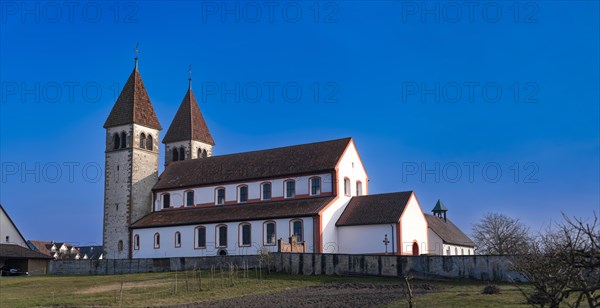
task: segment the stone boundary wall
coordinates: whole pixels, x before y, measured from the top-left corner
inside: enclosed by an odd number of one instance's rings
[[[511,256],[474,255],[468,256],[399,256],[295,253],[271,253],[268,261],[262,260],[258,255],[201,257],[119,260],[58,260],[50,262],[49,273],[60,275],[98,275],[190,270],[195,269],[208,269],[221,266],[226,267],[230,264],[242,265],[247,264],[250,268],[270,266],[273,271],[301,275],[342,275],[403,277],[407,275],[423,279],[466,279],[486,281],[502,281],[507,282],[526,281],[521,275],[511,269]]]

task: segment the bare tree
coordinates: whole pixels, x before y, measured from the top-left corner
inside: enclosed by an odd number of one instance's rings
[[[499,255],[516,254],[523,250],[529,241],[528,228],[518,220],[499,213],[486,213],[479,223],[475,224],[472,229],[473,239],[476,245],[478,254],[488,254]]]
[[[590,307],[600,307],[600,223],[597,215],[589,222],[577,218],[571,219],[563,214],[564,221],[532,241],[528,248],[527,252],[515,257],[514,267],[532,284],[534,290],[521,290],[531,305],[543,307],[558,307],[560,303],[571,296],[576,296],[567,302],[568,306],[577,307],[586,304]]]

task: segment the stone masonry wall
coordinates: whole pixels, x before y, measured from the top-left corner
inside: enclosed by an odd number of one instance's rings
[[[403,277],[409,275],[421,279],[465,279],[487,281],[500,281],[509,282],[525,280],[520,274],[512,270],[510,265],[511,256],[489,256],[483,255],[467,256],[399,256],[326,254],[272,253],[271,268],[278,272],[299,275],[349,275]],[[51,261],[49,273],[54,274],[89,275],[134,273],[200,269],[209,269],[213,266],[217,267],[221,266],[226,267],[231,263],[238,265],[248,264],[251,268],[267,265],[261,263],[258,255],[244,255],[242,256],[228,256],[150,259],[114,260],[95,260]]]

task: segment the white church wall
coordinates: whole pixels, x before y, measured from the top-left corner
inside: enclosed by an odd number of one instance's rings
[[[167,193],[170,195],[170,201],[171,207],[183,207],[184,203],[185,192],[190,191],[194,191],[194,204],[202,206],[206,206],[215,205],[216,193],[216,188],[225,188],[225,192],[226,204],[237,203],[238,197],[238,186],[243,185],[248,185],[248,202],[254,202],[261,201],[261,184],[267,182],[271,182],[272,192],[271,200],[276,200],[283,199],[284,195],[284,182],[288,180],[296,180],[296,197],[305,197],[309,196],[309,178],[316,176],[321,177],[321,194],[331,194],[332,190],[332,175],[329,173],[322,173],[313,175],[252,181],[253,182],[245,182],[219,185],[162,191],[158,193],[154,205],[155,212],[163,209],[163,195]]]
[[[474,248],[467,246],[455,245],[444,243],[443,241],[435,232],[428,228],[428,238],[429,242],[428,253],[434,255],[474,255]]]
[[[362,183],[362,194],[366,195],[368,191],[368,177],[360,159],[359,155],[353,141],[351,141],[337,165],[337,175],[336,182],[338,199],[325,210],[323,211],[321,220],[322,226],[321,226],[323,237],[323,253],[337,253],[339,250],[337,230],[335,224],[347,205],[351,197],[357,195],[356,182],[359,181]],[[344,192],[344,178],[350,179],[350,191],[348,196]]]
[[[427,252],[428,242],[428,228],[426,219],[418,202],[414,193],[413,193],[401,217],[400,225],[401,253],[410,255],[413,254],[413,243],[417,243],[419,247],[419,254]]]
[[[264,245],[264,223],[268,221],[273,221],[276,223],[275,232],[276,239],[282,238],[286,243],[292,232],[291,222],[299,219],[303,221],[303,234],[307,252],[314,252],[313,217],[305,217],[303,218],[266,220],[240,222],[232,222],[220,224],[205,224],[154,228],[138,229],[132,230],[132,238],[139,234],[140,240],[140,248],[133,250],[133,258],[154,258],[177,257],[206,256],[213,256],[217,255],[221,249],[225,249],[228,255],[235,255],[258,254],[261,248],[265,247],[270,251],[277,252],[277,240],[274,245]],[[251,226],[251,247],[240,247],[241,235],[239,229],[241,223],[249,223]],[[227,247],[224,248],[216,247],[216,229],[217,225],[227,225]],[[202,226],[206,228],[206,248],[195,248],[195,227]],[[175,232],[181,232],[181,247],[175,248]],[[160,233],[160,247],[155,249],[154,246],[154,237],[155,233]]]
[[[337,227],[338,231],[339,247],[339,253],[356,254],[386,253],[386,247],[383,242],[386,236],[389,242],[387,246],[387,253],[393,253],[397,251],[395,239],[396,229],[396,224],[386,224],[384,225],[371,225],[349,226]]]

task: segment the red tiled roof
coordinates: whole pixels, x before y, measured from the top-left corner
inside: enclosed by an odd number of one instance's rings
[[[180,161],[170,163],[159,177],[158,183],[154,186],[153,190],[160,190],[222,183],[245,180],[280,177],[334,170],[339,160],[352,138],[344,138],[335,140],[249,152]]]
[[[36,259],[52,259],[51,257],[42,253],[14,244],[0,244],[0,257],[5,258],[15,258]]]
[[[151,102],[144,85],[140,74],[137,69],[134,69],[122,90],[106,121],[104,125],[104,128],[133,123],[160,130],[162,129],[154,110]]]
[[[473,241],[466,235],[455,225],[449,220],[434,216],[429,214],[425,214],[428,223],[428,227],[441,238],[444,243],[466,246],[474,247],[475,245]]]
[[[262,220],[282,218],[315,216],[324,207],[332,201],[334,197],[328,196],[326,197],[314,197],[276,201],[242,204],[174,209],[158,211],[150,213],[133,224],[131,228],[142,228],[159,227],[179,225],[186,225],[240,221]]]
[[[214,141],[207,126],[199,107],[192,89],[190,86],[162,142],[163,143],[168,143],[177,141],[194,140],[213,145],[215,145]]]
[[[408,191],[401,192],[361,196],[353,197],[336,223],[336,226],[344,226],[363,225],[396,223],[398,222],[413,192]]]

